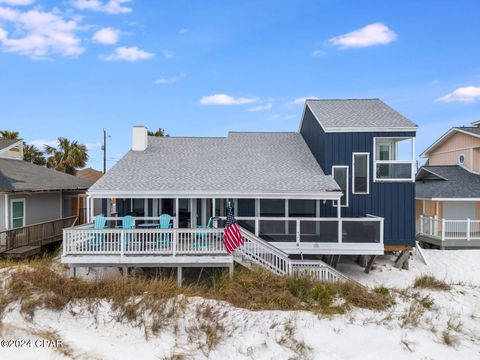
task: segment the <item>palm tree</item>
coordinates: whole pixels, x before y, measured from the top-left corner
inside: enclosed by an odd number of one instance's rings
[[[161,128],[158,129],[158,130],[154,132],[152,131],[148,131],[148,136],[164,137],[164,136],[168,137],[170,135],[166,134],[166,133],[165,129]]]
[[[0,136],[2,139],[11,140],[15,140],[19,138],[19,132],[15,131],[1,130],[0,132]]]
[[[89,158],[85,144],[80,144],[75,140],[71,141],[63,137],[59,137],[57,147],[45,145],[45,152],[48,156],[46,166],[75,176],[77,168],[84,168]]]
[[[44,166],[46,164],[46,160],[43,154],[35,145],[31,145],[24,143],[23,152],[23,160],[38,165],[40,165]]]

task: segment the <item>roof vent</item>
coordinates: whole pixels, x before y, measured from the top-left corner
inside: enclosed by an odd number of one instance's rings
[[[145,126],[141,125],[137,125],[133,127],[132,132],[132,150],[135,151],[143,151],[147,148],[148,144],[148,134],[147,129]]]

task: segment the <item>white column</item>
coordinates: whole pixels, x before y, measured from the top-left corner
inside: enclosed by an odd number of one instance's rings
[[[259,220],[260,214],[260,200],[261,199],[257,198],[255,200],[255,235],[258,236],[259,236],[260,228],[260,224]]]
[[[175,198],[175,222],[174,227],[177,228],[178,228],[179,222],[179,198]]]
[[[8,194],[5,194],[5,202],[4,206],[5,218],[5,229],[8,230],[9,228],[9,206],[8,201],[9,203],[9,198]]]
[[[111,216],[111,198],[108,198],[107,200],[107,204],[106,206],[107,210],[106,212],[106,216],[109,217]]]
[[[158,199],[156,198],[155,197],[152,201],[152,216],[154,217],[158,217]]]
[[[86,223],[90,223],[90,200],[89,202],[90,197],[88,195],[85,199],[86,203]]]
[[[94,198],[90,198],[90,214],[91,218],[90,222],[94,221],[93,220],[94,215],[95,217],[94,204]]]
[[[150,216],[148,209],[148,198],[145,198],[144,201],[144,216],[146,217]]]
[[[415,137],[412,138],[412,144],[411,142],[412,147],[411,152],[412,150],[412,160],[414,160],[412,163],[412,173],[411,175],[412,181],[415,181],[416,167],[416,157],[415,150],[416,152],[415,145]]]
[[[191,198],[189,200],[190,221],[190,227],[193,228],[194,226],[194,200],[195,199]]]
[[[337,208],[337,212],[338,230],[338,243],[342,243],[342,236],[343,238],[342,229],[343,231],[342,227],[341,212],[341,202],[340,200],[336,200]]]
[[[285,199],[285,205],[284,203],[285,209],[285,217],[288,218],[289,218],[289,200],[287,199]],[[288,234],[289,226],[289,221],[287,220],[284,225],[285,227],[285,234]],[[296,228],[296,232],[299,232],[299,228]],[[296,225],[299,225],[299,222],[297,222]]]
[[[214,219],[216,216],[215,210],[216,204],[216,199],[214,198],[211,199],[212,213],[211,212],[212,216]],[[218,222],[215,220],[213,220],[212,225],[213,227],[217,228],[218,226]]]
[[[206,225],[207,223],[207,200],[206,198],[202,198],[201,201],[202,214],[201,223],[202,221],[201,225]]]

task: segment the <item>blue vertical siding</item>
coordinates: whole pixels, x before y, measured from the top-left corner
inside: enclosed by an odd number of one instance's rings
[[[349,206],[341,208],[342,217],[353,217],[364,216],[368,214],[384,217],[384,239],[385,245],[406,245],[413,246],[415,242],[415,186],[413,182],[373,182],[373,137],[414,137],[416,132],[363,132],[341,133],[325,133],[307,106],[300,132],[320,165],[326,174],[331,175],[332,165],[345,165],[349,167]],[[365,195],[352,195],[352,152],[370,152],[370,184],[370,193]],[[320,216],[336,216],[337,209],[331,205],[331,201],[321,205]]]

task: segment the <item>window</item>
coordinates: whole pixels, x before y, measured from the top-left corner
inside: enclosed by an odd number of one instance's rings
[[[289,217],[315,217],[316,215],[316,201],[314,200],[289,200]]]
[[[340,188],[343,193],[343,195],[340,202],[341,206],[346,207],[348,207],[348,166],[333,166],[332,169],[332,175],[335,181],[336,181]]]
[[[462,164],[462,166],[465,162],[465,156],[462,154],[461,154],[458,159],[459,163],[460,164]]]
[[[237,216],[240,217],[254,217],[255,215],[255,199],[238,199],[237,202],[238,209],[237,212]]]
[[[283,199],[261,199],[260,202],[260,216],[263,217],[285,217],[285,200]]]
[[[409,137],[375,137],[373,140],[373,170],[374,182],[414,182],[416,169],[415,166],[415,136]]]
[[[352,192],[355,194],[369,194],[369,153],[353,153],[352,164]]]
[[[25,199],[15,199],[11,201],[11,226],[13,229],[23,227],[25,226]]]

